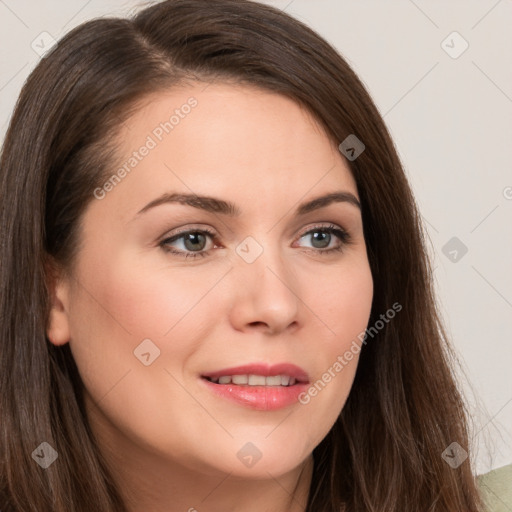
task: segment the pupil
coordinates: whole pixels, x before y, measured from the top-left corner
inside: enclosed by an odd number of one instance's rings
[[[313,234],[313,242],[320,242],[320,246],[316,245],[315,247],[320,248],[324,248],[328,246],[330,242],[330,234],[325,232],[318,231]]]
[[[205,236],[200,233],[189,233],[186,239],[185,240],[185,246],[186,246],[188,250],[200,250],[204,248],[205,247],[197,247],[197,245],[192,245],[199,243],[201,246],[201,242],[205,242]],[[192,244],[189,243],[192,242]]]

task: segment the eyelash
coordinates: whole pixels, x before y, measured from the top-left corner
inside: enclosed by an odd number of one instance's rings
[[[206,229],[196,229],[184,231],[176,234],[171,237],[167,238],[160,242],[159,246],[166,252],[171,253],[186,258],[190,258],[205,257],[210,255],[210,251],[190,252],[186,252],[170,248],[168,244],[182,238],[186,235],[199,233],[211,237],[214,242],[216,241],[216,234],[213,232],[205,228]],[[324,255],[330,254],[334,252],[340,252],[348,245],[352,242],[350,234],[345,230],[331,224],[327,226],[315,226],[304,233],[299,238],[299,239],[318,231],[336,235],[341,242],[339,246],[324,250],[320,249],[309,249],[315,252]]]

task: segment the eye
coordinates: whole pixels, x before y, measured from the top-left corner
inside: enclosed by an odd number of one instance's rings
[[[215,233],[207,229],[190,229],[176,234],[161,241],[159,245],[164,251],[186,258],[193,258],[210,256],[212,247],[205,249],[209,238],[215,246],[216,237]],[[317,253],[325,255],[334,252],[339,252],[352,241],[348,232],[341,228],[332,224],[327,226],[316,226],[306,232],[300,236],[299,241],[310,237],[313,245],[312,250]],[[177,241],[181,247],[175,248]]]
[[[167,252],[185,257],[190,257],[194,258],[200,256],[202,257],[210,255],[209,250],[205,250],[205,245],[209,237],[213,241],[215,238],[215,233],[206,229],[200,230],[196,229],[192,230],[184,231],[162,241],[159,245]],[[178,241],[181,243],[183,247],[177,250],[170,245]]]
[[[352,241],[348,232],[334,225],[329,225],[327,226],[316,226],[309,230],[300,237],[300,240],[310,237],[313,248],[317,252],[322,254],[331,253],[334,251],[342,251],[346,245],[347,245]],[[336,243],[336,238],[339,241]],[[335,244],[331,245],[333,241]]]

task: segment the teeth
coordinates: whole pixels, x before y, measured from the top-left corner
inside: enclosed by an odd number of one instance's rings
[[[279,376],[274,376],[266,377],[265,382],[267,386],[281,386],[281,376],[277,375]]]
[[[254,375],[249,375],[248,380],[248,384],[251,386],[258,386],[256,385],[262,386],[266,385],[266,379],[264,376]]]
[[[231,380],[232,380],[233,384],[240,385],[244,385],[248,384],[248,376],[246,375],[234,375]]]
[[[254,375],[243,375],[223,376],[216,378],[209,378],[212,382],[220,384],[228,384],[232,383],[236,385],[263,386],[291,386],[296,383],[296,379],[286,375],[268,376]]]

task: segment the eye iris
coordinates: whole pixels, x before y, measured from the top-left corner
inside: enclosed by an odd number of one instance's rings
[[[323,248],[328,247],[330,242],[331,236],[331,234],[323,231],[315,231],[313,234],[313,245],[317,248]],[[320,242],[320,246],[316,245],[315,246],[315,242]]]
[[[185,247],[189,250],[193,251],[196,250],[200,250],[204,249],[204,243],[206,242],[206,238],[203,234],[196,232],[198,233],[188,233],[185,237]],[[202,246],[197,248],[197,245],[193,245],[198,243]],[[192,244],[189,243],[192,242]]]

